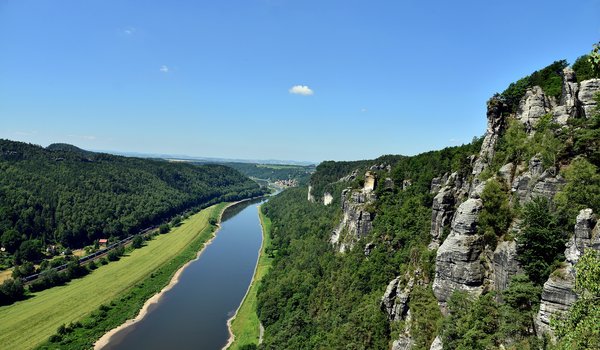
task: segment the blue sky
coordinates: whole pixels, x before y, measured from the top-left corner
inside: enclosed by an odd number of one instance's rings
[[[89,149],[253,159],[342,160],[373,158],[383,154],[413,154],[467,142],[485,132],[485,101],[495,92],[501,91],[511,82],[560,58],[572,62],[600,40],[600,0],[560,1],[514,0],[492,1],[332,1],[243,0],[235,1],[127,1],[123,0],[53,1],[0,0],[0,137],[45,145],[55,142],[67,142]]]

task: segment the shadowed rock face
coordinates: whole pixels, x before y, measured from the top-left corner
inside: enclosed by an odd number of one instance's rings
[[[460,205],[452,222],[450,234],[437,251],[435,279],[433,283],[433,291],[439,302],[445,303],[454,290],[463,290],[479,295],[483,289],[484,272],[480,257],[484,247],[482,238],[477,232],[477,222],[479,213],[483,207],[481,199],[470,198]]]

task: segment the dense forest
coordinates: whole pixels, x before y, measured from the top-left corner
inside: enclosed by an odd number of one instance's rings
[[[60,245],[73,248],[82,247],[99,238],[124,237],[146,227],[157,224],[182,211],[220,201],[230,201],[260,195],[262,191],[257,184],[235,170],[221,165],[197,165],[124,157],[84,151],[70,145],[56,144],[47,148],[19,142],[0,140],[0,243],[5,250],[16,258],[17,262],[39,260],[41,250],[49,245]]]
[[[328,240],[341,215],[339,205],[325,206],[305,200],[307,188],[287,190],[264,205],[263,212],[272,219],[274,265],[259,291],[259,315],[265,329],[264,349],[313,349],[317,348],[338,349],[387,349],[392,335],[398,329],[391,329],[384,313],[380,311],[380,299],[388,282],[397,275],[406,271],[411,263],[423,266],[424,273],[431,280],[433,257],[427,249],[431,216],[431,202],[430,183],[434,176],[449,171],[469,172],[469,168],[464,166],[464,160],[478,151],[480,140],[475,140],[472,144],[426,153],[413,157],[396,157],[388,156],[369,161],[345,162],[327,162],[320,164],[314,178],[324,184],[326,178],[339,178],[355,169],[387,161],[392,166],[391,175],[395,184],[394,189],[385,188],[382,181],[375,191],[379,199],[373,209],[377,214],[372,234],[360,241],[374,243],[374,249],[365,257],[364,244],[356,244],[353,249],[342,255],[335,252]],[[413,315],[422,328],[423,344],[432,342],[439,312],[431,291],[423,288],[419,299],[415,298],[415,302],[422,303],[422,315]],[[405,191],[401,189],[405,178],[412,178],[412,185]],[[338,185],[334,198],[341,196]],[[361,181],[355,181],[354,185],[359,186]]]

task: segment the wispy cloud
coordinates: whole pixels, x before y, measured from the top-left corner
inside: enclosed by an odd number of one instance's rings
[[[165,73],[169,73],[170,70],[168,66],[164,65],[162,65],[159,70],[161,71],[159,72]]]
[[[73,138],[82,139],[90,141],[93,141],[97,139],[97,137],[92,135],[78,135],[70,134],[69,137]]]
[[[308,87],[309,86],[303,85],[296,85],[289,89],[289,93],[294,94],[305,96],[309,96],[314,94],[313,90]]]
[[[361,108],[360,112],[365,113],[369,110],[366,108]]]
[[[456,138],[451,138],[450,137],[449,142],[453,143],[457,143],[461,142],[461,140]]]

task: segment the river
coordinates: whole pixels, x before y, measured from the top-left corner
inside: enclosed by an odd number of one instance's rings
[[[159,302],[150,308],[148,314],[140,321],[114,334],[104,349],[196,349],[219,350],[226,344],[229,336],[226,322],[235,312],[240,304],[252,279],[262,238],[257,208],[265,200],[256,200],[240,203],[226,209],[223,215],[220,229],[211,243],[205,247],[199,259],[195,260],[183,271],[177,284],[162,296]]]

